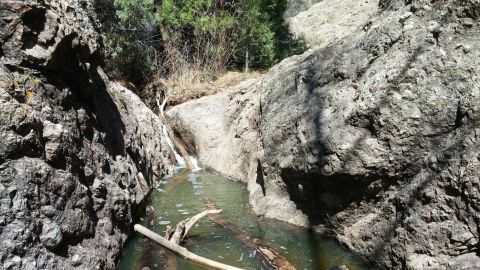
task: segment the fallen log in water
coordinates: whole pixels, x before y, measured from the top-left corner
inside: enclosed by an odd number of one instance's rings
[[[210,209],[212,210],[206,210],[190,218],[184,220],[178,223],[176,227],[175,231],[171,232],[167,231],[166,233],[166,237],[169,241],[178,245],[180,244],[180,243],[185,237],[188,233],[190,229],[194,226],[194,224],[202,218],[210,214],[218,214],[222,212],[222,210]]]
[[[208,215],[209,219],[218,225],[233,233],[236,238],[248,247],[257,251],[270,266],[272,269],[285,270],[296,270],[294,266],[285,259],[279,252],[268,246],[261,244],[259,239],[253,238],[242,231],[234,224],[222,218],[219,214],[223,210],[211,209],[202,212],[192,217],[179,222],[174,230],[170,228],[166,230],[165,238],[140,225],[136,224],[134,230],[140,233],[166,248],[189,260],[218,269],[236,270],[241,269],[224,264],[202,257],[190,252],[185,248],[179,245],[184,239],[187,234],[197,221]],[[209,208],[215,208],[214,204],[209,198],[204,200]]]
[[[164,247],[172,251],[186,259],[190,260],[197,263],[211,267],[215,269],[226,270],[243,270],[240,268],[234,267],[205,258],[195,254],[187,250],[187,249],[167,240],[167,239],[140,225],[136,224],[134,227],[134,230],[149,238]]]
[[[259,255],[261,255],[271,267],[272,269],[285,270],[296,270],[294,266],[285,258],[277,251],[270,247],[262,244],[259,239],[253,238],[241,230],[234,224],[224,219],[216,213],[209,213],[208,215],[209,219],[218,225],[229,231],[234,234],[237,239],[247,246],[257,251]],[[208,208],[215,208],[214,202],[208,198],[205,198],[204,200]]]
[[[140,263],[143,267],[140,269],[151,269],[147,266],[157,264],[162,265],[164,270],[177,270],[178,267],[175,254],[169,250],[157,245],[151,241],[145,237],[143,244],[143,251]],[[154,232],[155,228],[155,211],[153,207],[150,206],[146,208],[146,216],[147,220],[146,224],[147,228]]]

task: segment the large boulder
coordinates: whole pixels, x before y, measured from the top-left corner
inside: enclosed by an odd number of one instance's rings
[[[100,53],[101,44],[94,25],[94,16],[89,1],[4,1],[0,2],[0,154],[0,269],[115,269],[117,259],[130,231],[134,213],[158,180],[171,171],[171,157],[166,141],[162,136],[160,119],[144,105],[139,98],[116,82],[109,81],[101,69],[102,57]]]
[[[479,85],[479,51],[473,48],[480,44],[480,38],[477,18],[466,15],[466,1],[437,1],[434,5],[410,6],[387,12],[363,31],[314,52],[290,59],[273,68],[263,80],[260,130],[264,154],[260,157],[264,178],[264,197],[252,201],[259,212],[281,219],[285,215],[271,203],[271,193],[285,192],[295,204],[308,218],[306,225],[331,233],[351,249],[388,268],[421,269],[474,268],[480,264],[480,259],[477,255],[479,237],[478,226],[479,146],[478,128],[480,92]]]
[[[190,154],[197,156],[199,162],[206,168],[215,170],[235,179],[241,180],[246,182],[251,174],[251,162],[256,162],[255,156],[258,139],[258,127],[255,118],[260,112],[258,95],[250,89],[256,80],[250,79],[217,95],[203,97],[175,106],[165,113],[169,123]]]
[[[289,6],[296,7],[294,6],[308,3],[307,8],[297,13],[292,14],[286,18],[291,32],[297,38],[303,39],[309,47],[323,47],[333,42],[344,38],[354,32],[363,27],[367,27],[370,22],[374,20],[379,13],[380,9],[378,4],[378,0],[365,0],[361,1],[355,0],[326,0],[318,1],[314,4],[309,1],[300,1],[294,0]],[[287,16],[291,13],[287,9]]]
[[[225,99],[226,117],[232,124],[238,119],[251,119],[251,124],[242,125],[256,130],[259,141],[247,140],[235,141],[237,145],[248,145],[253,152],[248,153],[252,160],[247,178],[253,210],[259,214],[309,227],[321,233],[332,235],[351,249],[386,269],[476,269],[480,264],[479,249],[480,199],[480,132],[478,128],[480,117],[480,30],[479,26],[480,4],[477,0],[405,1],[381,0],[380,14],[336,41],[285,60],[273,68],[258,82],[249,89],[250,104],[259,104],[258,114],[241,103]],[[209,126],[211,135],[217,131],[223,136],[216,141],[229,140],[236,132],[220,132],[227,129],[222,124]],[[192,137],[198,137],[196,129],[182,125]],[[197,124],[206,123],[204,114]]]

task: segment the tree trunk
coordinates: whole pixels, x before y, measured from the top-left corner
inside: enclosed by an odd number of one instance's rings
[[[245,54],[245,67],[244,72],[247,73],[249,72],[249,50],[247,46]]]
[[[164,247],[172,251],[186,259],[190,260],[197,263],[211,267],[215,269],[226,270],[243,270],[243,269],[231,266],[214,261],[200,256],[193,253],[189,251],[185,248],[178,245],[172,242],[171,242],[157,234],[138,224],[134,225],[134,230],[149,238]]]
[[[218,214],[222,212],[222,210],[219,210],[214,209],[210,210],[206,210],[190,218],[184,220],[178,223],[174,232],[172,233],[166,233],[171,235],[172,236],[167,235],[166,238],[171,242],[177,244],[177,245],[181,243],[190,230],[194,225],[197,222],[202,218],[208,215],[209,214]]]
[[[208,214],[209,219],[218,225],[229,231],[233,233],[236,238],[244,244],[249,247],[256,250],[272,267],[272,269],[287,270],[296,270],[294,266],[285,258],[277,251],[272,248],[261,243],[259,239],[251,237],[242,231],[234,224],[224,219],[220,215],[213,213]],[[215,205],[213,201],[205,197],[205,202],[208,208],[215,208]]]

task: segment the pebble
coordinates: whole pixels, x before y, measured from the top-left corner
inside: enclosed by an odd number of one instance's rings
[[[462,25],[468,27],[472,27],[474,24],[474,20],[471,18],[463,18],[461,21]]]
[[[428,24],[427,29],[429,32],[434,33],[441,33],[443,30],[440,24],[436,21],[430,21]]]
[[[40,235],[40,240],[44,246],[50,249],[56,248],[62,241],[63,237],[59,225],[55,222],[54,222],[47,219],[43,221],[42,228],[42,232]]]

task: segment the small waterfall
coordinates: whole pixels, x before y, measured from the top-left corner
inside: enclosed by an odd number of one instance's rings
[[[162,125],[162,130],[165,137],[166,137],[167,143],[173,152],[178,165],[182,167],[185,167],[186,163],[183,157],[177,152],[173,142],[170,137],[168,133],[167,129],[165,125]]]
[[[170,136],[169,131],[167,127],[165,123],[166,119],[164,115],[164,108],[168,99],[164,99],[161,106],[157,98],[157,105],[159,108],[159,116],[162,121],[162,131],[166,139],[168,144],[175,156],[177,163],[177,167],[183,168],[187,167],[193,171],[198,171],[203,169],[198,165],[198,161],[195,155],[189,155],[185,150],[180,149],[180,152],[182,152],[183,156],[178,153],[177,148],[173,140]],[[184,159],[186,158],[190,159],[187,161]]]
[[[198,171],[203,170],[201,169],[203,168],[199,167],[197,157],[192,155],[189,156],[191,163],[192,163],[194,167],[193,171]]]
[[[167,127],[164,123],[165,119],[163,111],[167,101],[165,98],[163,102],[160,106],[159,100],[157,98],[157,106],[159,107],[159,111],[160,117],[162,121],[162,131],[167,141],[167,143],[171,149],[174,154],[177,164],[175,164],[179,167],[184,167],[186,166],[186,162],[182,156],[178,153],[174,144],[168,133],[167,128]]]

